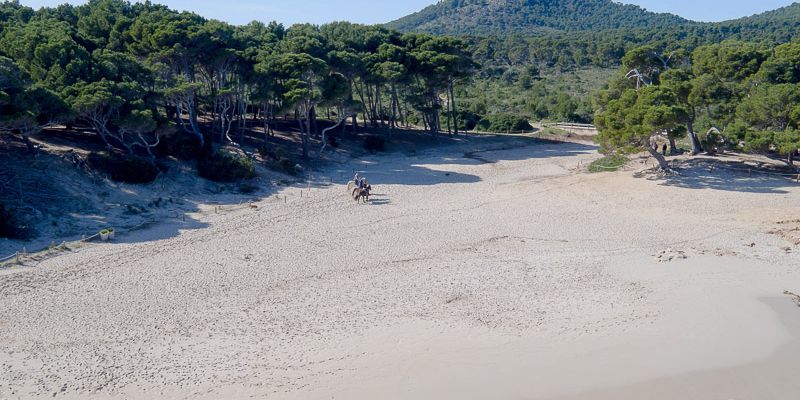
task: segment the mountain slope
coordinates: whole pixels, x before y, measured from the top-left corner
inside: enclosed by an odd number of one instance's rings
[[[707,30],[717,30],[723,38],[735,38],[741,40],[747,40],[760,39],[775,43],[783,43],[795,40],[800,36],[800,3],[793,3],[792,5],[744,18],[716,23],[701,24]]]
[[[692,24],[692,22],[671,14],[661,14],[649,12],[635,5],[624,5],[608,0],[443,0],[418,12],[386,24],[388,28],[402,31],[425,32],[437,34],[465,34],[476,35],[499,34],[530,34],[557,31],[579,31],[647,27],[659,27]]]

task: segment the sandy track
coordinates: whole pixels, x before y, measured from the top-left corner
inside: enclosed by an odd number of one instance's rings
[[[590,175],[573,172],[577,165],[599,157],[591,146],[560,143],[461,155],[453,149],[432,151],[413,157],[375,157],[325,172],[336,182],[354,169],[364,170],[376,189],[372,204],[356,206],[341,185],[317,188],[299,198],[299,187],[285,190],[289,200],[266,199],[255,209],[192,216],[210,227],[155,241],[146,241],[152,230],[133,234],[122,243],[96,246],[47,261],[37,267],[0,274],[0,398],[109,398],[243,398],[550,398],[608,393],[618,399],[642,389],[635,385],[668,377],[747,365],[768,359],[782,346],[790,346],[798,332],[784,322],[800,316],[773,310],[785,289],[800,292],[800,263],[779,236],[766,234],[775,223],[800,214],[800,187],[789,182],[730,176],[709,187],[701,170],[667,181],[632,177],[630,172]],[[798,384],[779,379],[772,387],[776,399],[785,398]],[[693,391],[702,399],[713,393],[706,378]],[[654,254],[686,254],[668,263],[657,263]],[[668,395],[678,385],[666,382],[661,390]]]

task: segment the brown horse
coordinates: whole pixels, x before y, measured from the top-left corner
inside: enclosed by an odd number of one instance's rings
[[[359,188],[357,187],[353,189],[352,194],[355,201],[359,202],[363,199],[366,204],[369,200],[370,193],[371,189],[371,185],[367,185],[367,186],[363,188]]]

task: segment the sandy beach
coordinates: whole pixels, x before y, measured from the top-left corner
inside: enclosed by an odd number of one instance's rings
[[[184,221],[176,219],[27,267],[0,271],[0,398],[195,399],[244,398],[291,399],[793,399],[800,395],[795,362],[800,358],[800,307],[787,292],[800,293],[800,249],[787,239],[800,223],[800,184],[781,177],[694,168],[667,179],[636,171],[644,168],[637,160],[620,172],[589,174],[580,168],[600,157],[595,146],[575,143],[498,147],[488,143],[428,150],[412,155],[395,154],[370,156],[320,170],[311,189],[297,184],[248,206],[216,212],[213,205],[202,205]],[[356,169],[368,177],[375,190],[370,204],[356,205],[343,186]]]

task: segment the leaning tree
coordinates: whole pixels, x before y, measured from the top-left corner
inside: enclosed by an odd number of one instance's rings
[[[609,101],[599,109],[595,117],[595,122],[599,131],[598,140],[605,149],[629,153],[632,152],[646,150],[657,160],[661,169],[666,171],[670,169],[666,160],[652,145],[653,141],[659,137],[667,138],[685,129],[682,122],[686,119],[686,110],[680,105],[676,95],[668,87],[654,86],[647,86],[638,90],[632,89],[623,91],[620,97]]]

